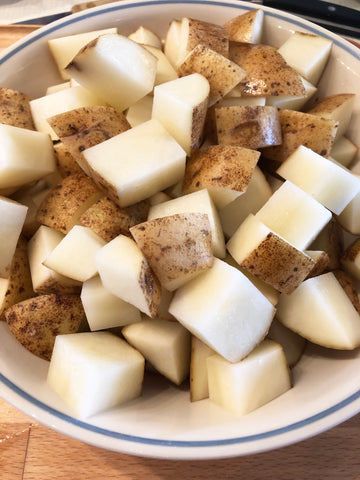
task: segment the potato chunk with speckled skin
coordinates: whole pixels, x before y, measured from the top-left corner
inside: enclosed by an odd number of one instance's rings
[[[28,95],[16,90],[3,87],[4,88],[0,88],[0,123],[27,129],[35,130],[34,124],[29,103],[31,99]]]

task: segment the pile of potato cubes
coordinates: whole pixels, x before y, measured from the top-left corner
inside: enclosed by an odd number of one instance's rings
[[[279,48],[261,43],[264,12],[254,9],[221,25],[185,17],[171,21],[164,41],[143,25],[126,38],[114,28],[48,40],[48,45],[64,82],[50,87],[44,96],[32,100],[23,92],[0,88],[0,243],[0,314],[18,341],[33,354],[49,361],[48,382],[78,417],[84,418],[134,399],[142,394],[145,361],[177,386],[190,377],[190,401],[209,400],[241,416],[286,392],[292,385],[290,368],[299,361],[307,341],[335,349],[354,349],[360,345],[360,306],[353,279],[360,279],[360,179],[350,168],[358,149],[346,136],[356,94],[340,93],[321,99],[316,98],[317,86],[331,52],[331,40],[297,31]],[[344,232],[352,238],[350,247],[344,248]]]

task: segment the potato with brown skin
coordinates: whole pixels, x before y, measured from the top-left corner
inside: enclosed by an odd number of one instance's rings
[[[276,50],[276,48],[268,45],[253,45],[242,43],[232,43],[230,49],[229,58],[247,72],[247,76],[236,87],[241,96],[305,96],[305,88],[301,77],[293,68],[288,65],[280,54]]]
[[[224,56],[202,44],[199,44],[192,50],[188,54],[178,68],[178,72],[179,76],[185,76],[194,73],[198,73],[204,76],[208,80],[210,85],[209,106],[213,105],[228,93],[246,76],[246,72],[235,63]]]
[[[237,198],[241,193],[245,192],[251,179],[260,154],[259,152],[241,147],[228,145],[214,145],[198,150],[187,162],[183,183],[183,193],[187,194],[204,188],[208,189],[217,207],[221,208]]]
[[[64,143],[60,141],[54,145],[56,163],[58,171],[62,177],[81,172],[83,171],[73,156],[66,147]]]
[[[335,270],[340,268],[340,258],[344,250],[344,233],[341,227],[337,221],[333,217],[329,223],[325,226],[317,237],[313,242],[310,247],[311,250],[321,250],[326,252],[329,258],[328,265],[327,263],[326,271],[330,271]]]
[[[240,15],[232,18],[227,22],[223,25],[229,37],[229,41],[234,42],[240,42],[253,44],[254,43],[259,43],[261,37],[263,21],[264,17],[264,11],[257,9],[255,9]]]
[[[340,262],[343,269],[355,279],[360,281],[360,238],[356,238],[345,250],[342,254],[340,258]]]
[[[337,122],[314,115],[293,110],[279,109],[279,119],[281,127],[282,142],[280,145],[267,147],[261,151],[266,160],[270,160],[278,165],[284,161],[301,145],[309,148],[319,154],[327,158],[328,157],[336,135],[337,127]],[[269,164],[271,169],[274,167]],[[266,168],[266,162],[263,167]]]
[[[210,223],[207,215],[199,213],[177,214],[151,220],[132,227],[130,231],[135,240],[161,284],[167,291],[172,291],[178,288],[186,282],[212,266],[214,259]]]
[[[89,227],[95,233],[108,242],[120,234],[131,236],[129,228],[146,220],[150,206],[147,202],[143,201],[127,207],[120,207],[108,197],[103,197],[95,203],[80,216],[79,221],[81,225]]]
[[[17,340],[28,350],[32,353],[46,360],[50,360],[56,336],[61,334],[76,333],[84,316],[84,312],[80,297],[73,295],[62,295],[50,294],[27,299],[8,308],[5,312],[5,317],[10,330]]]
[[[280,145],[282,140],[278,109],[270,106],[256,106],[249,105],[245,106],[221,107],[215,109],[215,113],[218,142],[221,145],[236,145],[251,149],[256,149],[267,146],[273,145]]]
[[[86,148],[89,148],[131,128],[129,123],[123,113],[109,106],[93,106],[79,108],[56,115],[48,119],[49,124],[64,144],[67,149],[84,171],[88,173],[87,165],[83,158],[82,153]]]
[[[306,278],[310,278],[321,274],[325,272],[329,264],[330,259],[328,254],[324,251],[319,251],[307,250],[304,252],[314,260],[315,264],[313,268],[310,272]]]
[[[9,307],[34,295],[30,271],[27,250],[27,240],[22,236],[20,236],[17,245],[12,262],[9,278],[7,279],[0,279],[0,321],[5,320],[4,311]]]
[[[80,216],[94,203],[105,195],[85,173],[77,173],[66,177],[56,186],[52,189],[41,203],[36,218],[37,221],[65,234],[69,232],[73,226],[77,223]]]
[[[0,123],[27,129],[31,130],[35,130],[29,103],[31,99],[28,95],[16,90],[13,90],[9,88],[1,87],[0,90]]]

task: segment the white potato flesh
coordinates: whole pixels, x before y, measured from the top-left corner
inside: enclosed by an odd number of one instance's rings
[[[270,96],[266,98],[266,105],[275,106],[279,108],[297,110],[301,110],[308,100],[314,95],[317,90],[318,89],[304,78],[302,80],[305,90],[305,94],[301,96]]]
[[[343,253],[341,257],[341,264],[344,270],[350,274],[353,279],[360,281],[360,241],[358,237],[356,240],[351,243]]]
[[[286,327],[282,324],[275,318],[272,323],[270,329],[268,333],[268,338],[280,344],[284,351],[289,367],[291,368],[297,364],[301,357],[304,351],[306,344],[306,340],[302,337]]]
[[[140,26],[133,32],[129,35],[128,34],[128,38],[138,43],[150,46],[156,47],[157,49],[161,49],[162,47],[162,43],[161,39],[157,34],[143,26]]]
[[[72,86],[70,82],[71,81],[68,81],[63,83],[49,86],[46,90],[46,95],[51,95],[49,94],[55,93],[59,91],[63,90]]]
[[[231,237],[240,225],[250,213],[255,214],[269,199],[273,193],[268,182],[259,167],[255,167],[251,180],[245,193],[229,204],[219,210],[219,215],[224,233],[227,237]]]
[[[110,328],[118,327],[141,321],[142,320],[140,312],[137,308],[109,292],[104,287],[98,275],[82,283],[81,299],[89,326],[91,331],[103,330]]]
[[[190,401],[193,402],[201,400],[209,397],[209,395],[207,365],[207,358],[215,354],[214,350],[209,347],[195,336],[192,336],[191,347],[190,374]]]
[[[65,293],[71,293],[77,286],[79,290],[82,284],[77,281],[61,275],[54,270],[45,266],[43,262],[64,238],[64,234],[42,224],[29,241],[28,246],[28,254],[33,288],[36,293],[45,293],[54,289]]]
[[[285,355],[281,346],[272,340],[266,339],[258,346],[244,359],[236,363],[232,363],[217,355],[212,356],[207,359],[209,390],[209,397],[211,401],[237,415],[244,415],[271,401],[291,388],[291,378]]]
[[[28,209],[29,208],[5,197],[0,196],[0,243],[1,247],[0,258],[0,278],[8,278],[10,271],[12,261],[18,240],[24,224]]]
[[[360,235],[360,193],[358,193],[349,203],[337,218],[338,223],[346,230],[351,233],[355,235]],[[356,177],[360,180],[360,175],[356,175]]]
[[[323,228],[331,219],[331,212],[305,192],[288,180],[278,188],[260,210],[256,214],[257,218],[273,231],[293,245],[297,249],[302,250],[306,249],[316,237]]]
[[[151,365],[160,373],[177,385],[181,384],[189,374],[190,356],[190,349],[191,335],[182,325],[177,322],[155,318],[151,319],[145,319],[139,323],[126,326],[122,329],[122,333],[128,343],[138,350]]]
[[[154,86],[177,79],[178,75],[176,71],[169,61],[168,59],[161,49],[161,46],[157,48],[153,46],[145,44],[143,45],[146,50],[150,52],[153,56],[157,58],[157,63],[156,74],[154,84]]]
[[[73,58],[66,69],[66,73],[71,77],[115,108],[123,111],[153,90],[157,65],[157,59],[142,46],[124,36],[116,34],[105,34],[92,41]]]
[[[313,85],[317,85],[329,57],[332,46],[332,42],[331,40],[321,36],[302,32],[294,32],[292,36],[287,39],[280,47],[278,51],[284,58],[289,65],[295,69]]]
[[[153,95],[147,95],[141,99],[137,102],[131,106],[129,108],[126,113],[126,117],[132,128],[143,123],[150,120],[152,115],[153,101]]]
[[[266,97],[241,97],[239,92],[239,97],[237,92],[236,87],[230,92],[216,104],[216,107],[237,106],[244,106],[248,105],[261,106],[265,106],[266,102]]]
[[[86,418],[104,410],[117,406],[140,396],[142,389],[144,370],[144,359],[141,354],[123,340],[108,332],[87,332],[57,336],[48,371],[47,382],[54,391],[60,396],[79,418]]]
[[[91,174],[95,181],[99,181],[108,191],[113,200],[123,208],[143,200],[160,191],[178,182],[183,176],[185,168],[186,153],[176,141],[156,119],[152,119],[88,149],[83,152],[84,158],[91,170]]]
[[[62,90],[52,94],[43,96],[30,101],[30,106],[35,126],[38,131],[49,134],[52,140],[58,140],[58,137],[47,121],[47,119],[61,113],[82,107],[86,107],[98,105],[105,105],[105,102],[92,92],[80,86],[76,86]]]
[[[3,189],[13,187],[17,187],[44,177],[55,171],[55,158],[52,143],[48,135],[44,133],[22,128],[16,127],[10,125],[0,124],[0,156],[1,160],[0,167],[0,188]]]
[[[164,43],[164,52],[166,56],[169,60],[173,67],[176,68],[179,63],[181,59],[180,58],[179,47],[181,44],[181,34],[182,24],[181,20],[172,20],[167,31]]]
[[[81,282],[88,280],[97,274],[97,269],[95,261],[95,255],[106,243],[103,239],[93,232],[90,228],[78,225],[75,225],[64,237],[43,262],[45,266],[54,270],[60,274]]]
[[[360,192],[360,180],[348,170],[344,167],[318,154],[305,146],[301,145],[285,160],[277,170],[277,174],[290,181],[302,189],[335,214],[339,215],[353,198]]]
[[[112,294],[135,306],[146,315],[154,317],[160,302],[160,287],[150,269],[144,256],[134,240],[123,235],[119,235],[98,251],[95,258],[97,267],[103,286]]]
[[[117,33],[117,28],[109,28],[82,33],[51,39],[48,42],[49,49],[58,67],[60,73],[63,79],[68,79],[69,77],[64,70],[65,68],[82,47],[84,47],[87,43],[101,35],[111,33]]]
[[[209,219],[212,233],[212,239],[213,243],[214,255],[220,258],[225,258],[225,242],[219,217],[215,206],[207,190],[205,189],[189,194],[152,206],[149,211],[148,220],[159,218],[176,214],[187,213],[203,213],[207,214]]]
[[[357,146],[344,135],[336,140],[332,146],[330,153],[330,157],[339,163],[346,167],[349,167],[353,160],[354,160],[358,150]]]
[[[160,122],[182,147],[189,156],[192,149],[198,147],[204,125],[209,93],[210,89],[208,81],[200,74],[196,73],[159,85],[154,88],[154,94],[152,116]]]
[[[215,258],[213,267],[189,282],[176,291],[169,308],[169,312],[193,334],[225,358],[231,362],[236,362],[247,356],[265,336],[269,328],[275,312],[274,307],[258,289],[237,269],[220,260]]]
[[[277,307],[277,319],[288,328],[314,343],[330,348],[339,349],[354,349],[360,345],[360,317],[350,300],[332,272],[331,272],[305,280],[291,295],[281,295]]]

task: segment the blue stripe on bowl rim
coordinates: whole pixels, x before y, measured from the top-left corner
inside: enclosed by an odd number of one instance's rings
[[[90,431],[94,433],[115,439],[147,445],[152,445],[178,447],[208,447],[232,445],[258,441],[289,433],[295,430],[306,427],[339,411],[360,399],[360,390],[334,405],[304,419],[279,428],[251,435],[231,438],[212,440],[181,441],[150,438],[126,434],[110,430],[87,423],[65,414],[49,406],[26,392],[0,373],[0,381],[12,391],[34,406],[59,419],[81,429]],[[175,0],[153,0],[148,2],[136,2],[129,4],[120,4],[87,11],[55,22],[52,26],[42,28],[39,33],[31,34],[29,38],[13,48],[0,58],[0,66],[10,59],[19,52],[43,37],[64,27],[106,13],[132,8],[137,8],[151,5],[168,4],[191,4],[223,6],[245,10],[251,10],[257,6],[242,3],[236,4],[219,1],[195,0],[183,0],[179,2]],[[336,44],[359,60],[360,56],[352,45],[339,37],[309,22],[297,20],[294,16],[289,17],[277,12],[265,9],[266,15],[284,20],[300,27],[306,26],[307,30],[330,39]]]

